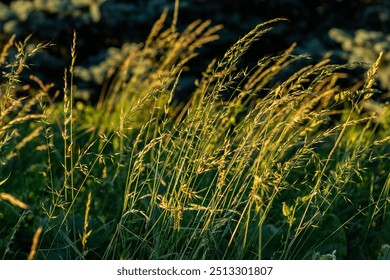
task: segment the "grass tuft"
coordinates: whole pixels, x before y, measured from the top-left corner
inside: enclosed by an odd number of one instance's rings
[[[195,21],[180,32],[176,26],[178,18],[177,5],[172,25],[165,27],[169,11],[165,11],[153,27],[145,43],[134,46],[117,70],[116,76],[96,105],[78,104],[74,99],[73,70],[76,64],[77,38],[75,34],[71,49],[71,64],[64,74],[63,102],[53,102],[48,91],[53,88],[31,75],[31,80],[39,86],[38,90],[28,88],[20,98],[19,74],[26,69],[27,58],[47,45],[42,44],[30,54],[23,50],[25,43],[16,43],[13,36],[0,54],[0,64],[6,64],[10,48],[16,47],[17,53],[0,87],[0,158],[1,162],[0,185],[7,192],[1,192],[0,219],[4,225],[1,230],[0,251],[3,258],[71,259],[360,259],[385,258],[389,237],[389,158],[389,107],[374,98],[380,93],[375,87],[375,77],[382,55],[367,72],[367,80],[345,89],[341,83],[352,66],[332,64],[330,58],[311,65],[308,56],[294,56],[295,44],[280,54],[260,58],[254,65],[242,66],[242,58],[252,45],[285,19],[277,19],[260,24],[230,47],[220,59],[214,59],[196,82],[194,92],[189,94],[188,102],[181,104],[174,98],[179,83],[191,60],[196,59],[198,50],[219,37],[218,32],[223,26],[212,26],[211,21]],[[304,62],[304,66],[297,68],[297,62]],[[13,170],[20,170],[22,177]]]

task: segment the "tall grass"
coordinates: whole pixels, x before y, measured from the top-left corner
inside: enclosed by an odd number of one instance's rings
[[[276,19],[257,26],[228,49],[222,58],[213,60],[196,83],[196,88],[187,104],[176,104],[173,98],[181,76],[191,59],[196,59],[198,49],[217,38],[221,26],[211,26],[210,22],[196,21],[179,33],[175,20],[166,28],[166,11],[153,27],[147,41],[133,49],[117,71],[117,75],[96,106],[75,103],[73,99],[73,68],[76,62],[76,36],[72,46],[72,62],[65,76],[64,101],[60,104],[51,102],[48,92],[50,87],[44,85],[30,97],[16,98],[16,79],[11,74],[2,85],[1,103],[0,144],[2,164],[0,180],[11,196],[30,205],[18,211],[18,205],[1,197],[0,207],[2,226],[0,248],[3,258],[27,258],[28,253],[40,259],[267,259],[377,258],[390,242],[387,232],[389,228],[389,110],[389,106],[370,99],[377,94],[374,78],[382,56],[369,69],[366,81],[349,89],[338,85],[351,66],[331,64],[330,59],[302,67],[287,78],[282,78],[301,61],[309,57],[293,55],[295,44],[281,54],[261,58],[253,65],[244,68],[240,63],[247,50],[276,24],[282,24],[283,19]],[[5,54],[12,42],[3,49]],[[31,156],[26,161],[26,150]]]

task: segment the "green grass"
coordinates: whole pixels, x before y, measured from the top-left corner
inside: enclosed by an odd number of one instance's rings
[[[76,35],[71,49],[72,63],[65,73],[65,87],[57,100],[50,94],[51,86],[34,79],[41,89],[23,86],[18,81],[28,57],[47,45],[40,44],[29,54],[25,47],[27,43],[9,43],[2,52],[0,64],[10,67],[1,84],[0,105],[1,110],[0,123],[0,255],[2,259],[324,259],[367,259],[388,258],[390,219],[389,135],[390,115],[389,105],[378,101],[374,80],[380,59],[368,70],[367,80],[349,88],[342,88],[340,81],[352,66],[331,64],[329,58],[317,64],[305,66],[287,78],[280,78],[306,57],[293,55],[295,44],[283,53],[259,59],[253,66],[242,66],[240,62],[246,51],[282,18],[259,25],[228,49],[223,57],[212,61],[202,75],[186,104],[177,103],[174,97],[178,83],[190,60],[196,59],[198,49],[217,38],[221,26],[212,27],[210,22],[195,22],[179,33],[174,23],[165,28],[166,11],[153,28],[145,44],[137,46],[117,69],[118,74],[95,106],[74,101],[73,69],[76,61]],[[15,46],[19,55],[11,57],[8,51]]]

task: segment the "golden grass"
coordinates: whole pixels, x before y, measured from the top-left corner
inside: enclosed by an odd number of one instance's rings
[[[27,259],[30,260],[34,260],[36,256],[37,251],[39,244],[39,240],[42,233],[42,227],[40,226],[35,233],[33,237],[32,244],[30,251],[30,252]]]
[[[2,192],[0,192],[0,201],[2,200],[7,201],[13,205],[20,208],[24,210],[26,210],[30,207],[29,206],[17,198],[10,194]]]
[[[84,219],[83,233],[81,237],[81,241],[83,249],[84,250],[86,249],[87,241],[91,234],[92,234],[92,230],[88,230],[89,222],[88,223],[90,208],[91,206],[92,194],[93,193],[89,192],[86,204],[86,207]]]
[[[357,210],[335,226],[326,239],[310,246],[302,253],[307,238],[315,235],[323,220],[334,216],[338,209],[352,205],[352,194],[366,188],[364,178],[368,164],[383,164],[386,153],[380,154],[389,142],[389,135],[379,129],[389,123],[386,107],[381,110],[381,123],[375,123],[376,116],[361,114],[362,108],[373,108],[374,103],[367,103],[374,92],[374,77],[382,55],[368,72],[366,82],[352,89],[341,88],[338,83],[348,66],[331,64],[330,58],[305,66],[283,80],[279,80],[279,74],[307,56],[294,56],[295,44],[280,54],[259,59],[255,64],[241,69],[239,63],[247,50],[276,24],[280,24],[285,19],[277,19],[260,24],[229,48],[220,60],[214,59],[196,83],[196,88],[187,104],[174,104],[173,98],[182,73],[187,70],[187,63],[197,56],[197,49],[218,38],[219,25],[213,27],[210,21],[195,21],[180,33],[176,28],[177,18],[177,0],[173,23],[166,28],[167,10],[157,21],[145,43],[134,47],[120,66],[111,86],[95,106],[74,106],[73,68],[76,62],[76,35],[71,50],[72,62],[65,74],[64,100],[61,104],[45,103],[47,91],[41,82],[39,94],[25,99],[14,99],[12,93],[2,104],[0,131],[4,147],[12,141],[18,142],[7,151],[10,160],[16,160],[29,143],[37,142],[41,135],[47,141],[36,148],[47,147],[46,170],[41,172],[49,198],[43,195],[40,206],[43,238],[38,246],[39,233],[29,255],[45,258],[55,251],[62,258],[84,258],[98,250],[100,258],[202,259],[213,258],[270,258],[283,259],[316,256],[321,244],[333,235],[343,234],[346,226],[364,210]],[[383,209],[371,215],[373,220],[382,215],[388,199],[388,187],[384,187],[379,196],[363,209]],[[1,193],[3,199],[24,210],[28,207],[9,194]],[[110,233],[101,245],[95,245],[100,233],[108,229]],[[93,218],[107,223],[98,228],[91,222]],[[30,112],[33,104],[39,104],[40,114]],[[373,173],[371,181],[382,182],[380,177]],[[265,235],[270,228],[275,228],[272,238]],[[265,252],[274,241],[273,254]],[[29,128],[29,133],[23,133],[21,126]],[[19,66],[11,80],[15,83]],[[80,225],[77,217],[84,215]],[[342,249],[338,256],[346,257]]]

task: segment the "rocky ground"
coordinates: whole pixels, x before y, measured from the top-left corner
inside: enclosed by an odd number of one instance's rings
[[[255,45],[246,60],[256,60],[266,54],[277,54],[295,42],[299,43],[295,53],[308,53],[316,61],[331,51],[334,62],[356,62],[373,63],[381,50],[385,54],[379,73],[379,83],[387,99],[390,88],[390,0],[339,0],[331,1],[321,0],[311,1],[287,0],[180,0],[179,23],[182,27],[197,19],[210,19],[216,24],[223,24],[225,28],[220,33],[221,39],[202,50],[201,55],[191,66],[191,71],[184,76],[181,86],[182,91],[189,91],[195,79],[213,57],[222,55],[227,48],[257,24],[278,17],[286,17],[289,21],[280,24]],[[31,59],[31,73],[24,73],[27,78],[32,72],[46,82],[54,81],[60,89],[64,68],[69,65],[72,36],[74,29],[78,33],[77,48],[77,65],[75,73],[77,79],[78,97],[87,100],[92,100],[96,97],[109,69],[121,61],[121,54],[135,43],[144,41],[152,25],[167,6],[172,12],[175,0],[29,0],[17,0],[13,1],[0,1],[0,42],[2,46],[13,33],[21,40],[32,33],[31,48],[40,41],[51,41],[56,45]]]

